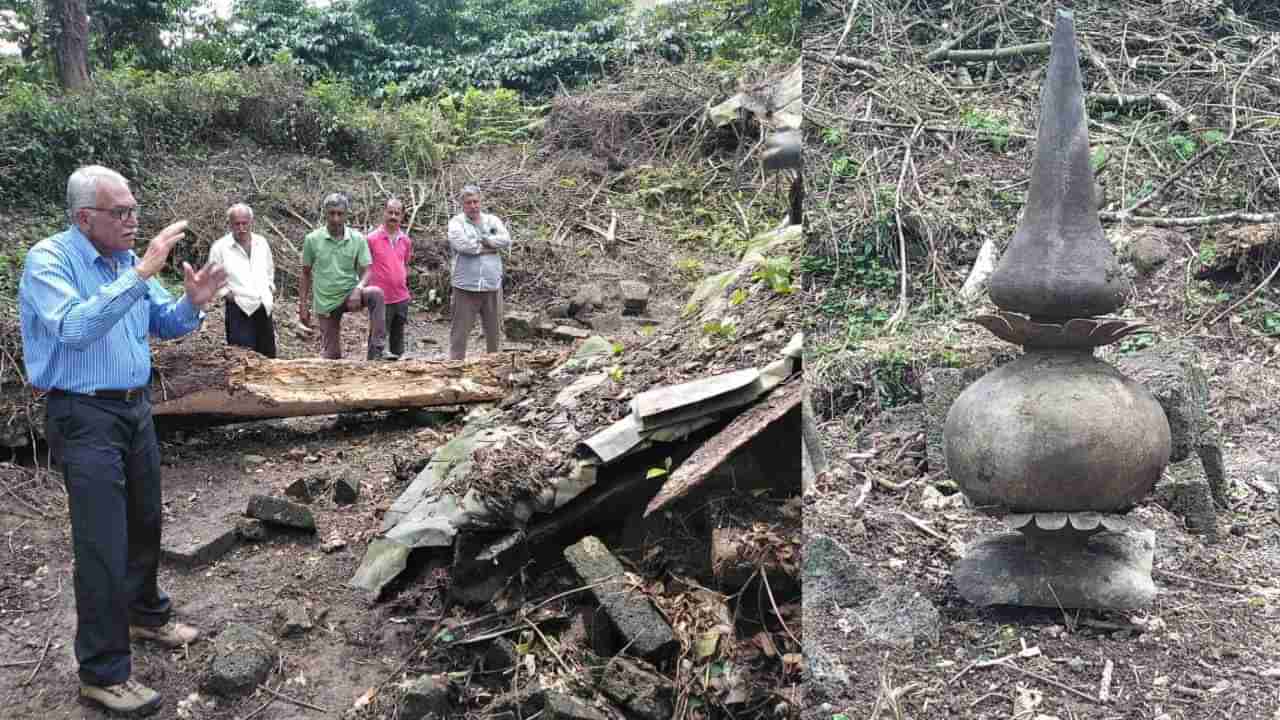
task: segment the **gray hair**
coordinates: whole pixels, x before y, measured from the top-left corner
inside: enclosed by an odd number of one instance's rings
[[[250,206],[244,203],[236,203],[229,207],[226,212],[226,218],[228,223],[233,222],[235,213],[243,213],[247,214],[250,221],[254,221],[254,211]]]
[[[67,186],[66,200],[68,216],[73,218],[76,212],[81,208],[92,207],[97,204],[97,193],[99,185],[105,180],[109,182],[116,182],[128,187],[128,181],[117,172],[102,166],[93,165],[82,167],[73,172],[68,179]]]
[[[482,190],[476,185],[472,184],[468,184],[463,187],[459,193],[458,199],[462,200],[469,196],[482,197]]]
[[[341,209],[345,214],[349,209],[349,203],[345,195],[336,192],[328,195],[324,198],[323,204],[323,208],[326,212],[332,208],[336,208]]]
[[[400,207],[401,210],[404,210],[404,205],[402,201],[397,198],[393,197],[388,199],[383,208],[390,207],[393,205]]]

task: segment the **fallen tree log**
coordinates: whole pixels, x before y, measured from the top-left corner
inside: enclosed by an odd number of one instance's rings
[[[396,362],[306,359],[272,360],[239,348],[224,348],[212,354],[196,348],[184,351],[180,345],[158,349],[153,362],[152,402],[154,416],[180,418],[182,423],[213,424],[260,419],[329,414],[343,412],[411,408],[497,401],[507,395],[513,374],[552,367],[559,353],[500,353],[459,361],[404,360]]]

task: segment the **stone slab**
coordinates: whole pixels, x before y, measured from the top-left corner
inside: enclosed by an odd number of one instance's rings
[[[980,606],[1005,605],[1057,608],[1076,608],[1134,610],[1150,606],[1156,591],[1151,578],[1155,536],[1152,530],[1133,530],[1123,533],[1103,532],[1093,536],[1086,544],[1043,546],[1038,550],[1030,550],[1021,533],[1006,533],[984,536],[971,545],[965,556],[952,567],[953,580],[961,595],[972,604]]]
[[[549,720],[608,720],[607,716],[598,710],[586,704],[571,696],[556,692],[547,692],[544,712]]]
[[[1215,503],[1211,486],[1199,457],[1192,457],[1181,462],[1173,463],[1168,466],[1151,494],[1158,504],[1183,519],[1187,532],[1204,535],[1208,541],[1216,541],[1218,533]]]
[[[315,532],[316,526],[314,517],[310,510],[302,505],[279,498],[263,495],[255,495],[250,498],[245,514],[250,517],[256,518],[267,523],[306,531]]]
[[[237,623],[227,627],[216,638],[202,685],[207,692],[227,696],[243,695],[254,691],[268,676],[278,660],[278,653],[270,637],[248,625]]]
[[[588,536],[564,550],[564,556],[584,584],[595,586],[590,591],[624,639],[632,654],[649,659],[662,659],[669,655],[678,645],[670,626],[645,595],[630,586],[625,579],[624,567],[610,552],[603,542],[593,536]]]
[[[670,680],[643,664],[618,656],[607,663],[598,683],[598,688],[603,694],[626,708],[629,717],[633,716],[645,720],[669,720],[674,717],[674,689]]]
[[[236,546],[239,536],[236,525],[223,521],[209,522],[180,524],[168,523],[162,535],[161,556],[163,560],[174,565],[189,568],[206,565],[219,559]]]

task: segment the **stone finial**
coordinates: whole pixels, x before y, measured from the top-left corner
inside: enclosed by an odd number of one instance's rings
[[[1090,160],[1087,121],[1072,10],[1057,11],[1050,62],[1041,96],[1041,113],[1028,196],[1023,216],[989,284],[991,299],[1003,310],[1027,314],[1035,319],[1053,320],[1104,315],[1119,309],[1128,286],[1098,218]]]

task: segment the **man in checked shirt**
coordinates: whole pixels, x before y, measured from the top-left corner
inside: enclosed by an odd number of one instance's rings
[[[503,264],[500,251],[511,247],[512,239],[499,217],[480,211],[482,196],[480,188],[468,184],[459,192],[463,211],[448,221],[448,238],[452,254],[451,273],[452,281],[450,347],[450,358],[456,360],[465,359],[467,338],[478,314],[481,319],[488,353],[499,351],[503,301],[502,290]]]

